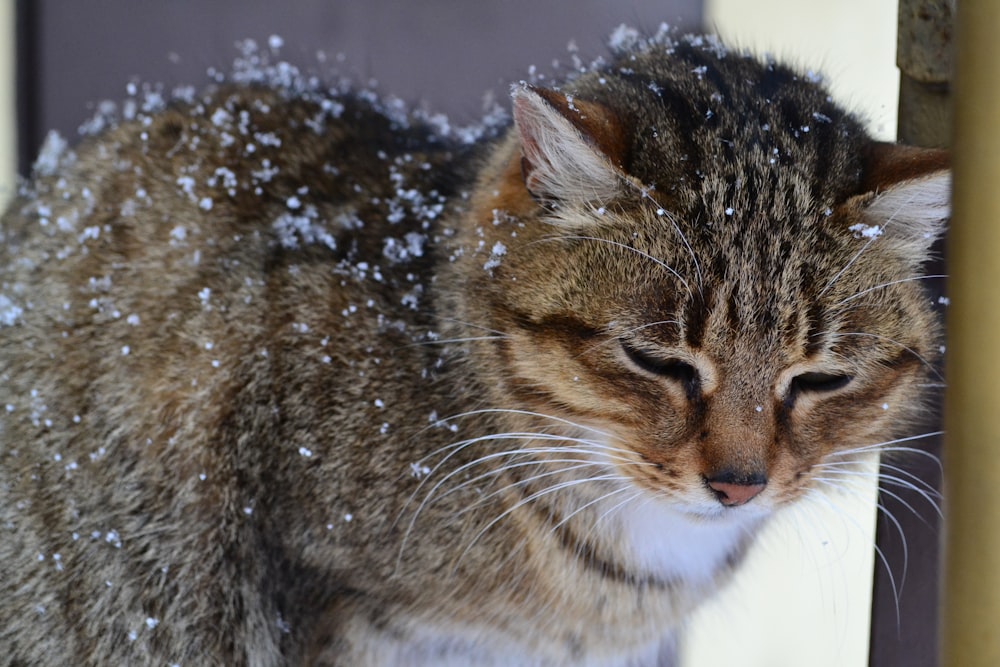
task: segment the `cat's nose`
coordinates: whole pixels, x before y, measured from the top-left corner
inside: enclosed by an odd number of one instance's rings
[[[766,476],[761,474],[741,475],[728,471],[704,480],[721,504],[728,507],[733,507],[745,504],[761,493],[765,489],[767,482]]]

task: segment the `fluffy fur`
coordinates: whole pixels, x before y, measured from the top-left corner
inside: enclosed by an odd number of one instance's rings
[[[889,441],[921,414],[920,387],[936,348],[937,323],[916,277],[948,215],[946,156],[875,143],[818,85],[779,65],[725,50],[708,39],[638,40],[606,63],[556,89],[514,86],[514,125],[500,136],[469,147],[361,97],[300,86],[228,85],[120,124],[58,160],[45,159],[0,226],[0,648],[8,664],[359,665],[668,665],[679,623],[728,577],[769,515],[811,491],[824,466],[851,460],[848,451]]]

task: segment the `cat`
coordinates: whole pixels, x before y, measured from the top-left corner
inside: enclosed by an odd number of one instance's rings
[[[283,65],[263,64],[197,95],[188,91],[166,105],[149,94],[72,151],[52,138],[0,227],[0,650],[11,665],[673,665],[678,630],[693,609],[727,581],[770,516],[820,491],[825,471],[840,470],[905,433],[924,413],[923,386],[938,347],[939,324],[919,279],[932,244],[948,222],[948,154],[877,142],[808,75],[725,47],[713,37],[619,33],[611,56],[558,86],[513,85],[511,123],[471,138],[366,93],[329,89]]]

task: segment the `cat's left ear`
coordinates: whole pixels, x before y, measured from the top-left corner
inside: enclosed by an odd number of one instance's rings
[[[949,152],[938,149],[925,149],[889,143],[874,142],[866,152],[863,179],[866,203],[863,213],[873,226],[877,225],[884,233],[885,239],[909,256],[923,260],[933,242],[943,234],[951,213],[951,177]]]
[[[608,201],[620,193],[627,178],[622,167],[627,148],[628,133],[613,112],[599,103],[576,99],[560,92],[524,84],[513,87],[513,113],[522,151],[522,174],[526,188],[535,199],[545,201]]]

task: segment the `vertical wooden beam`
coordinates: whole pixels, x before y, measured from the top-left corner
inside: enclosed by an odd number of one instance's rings
[[[945,472],[945,523],[942,647],[942,667],[995,667],[1000,664],[1000,434],[1000,121],[1000,3],[995,0],[960,0],[957,17],[954,125],[954,211],[949,247],[951,305],[948,314]]]
[[[953,67],[952,49],[953,11],[955,0],[900,0],[897,27],[897,63],[900,73],[900,94],[898,112],[898,140],[904,144],[927,147],[945,147],[949,145],[951,124],[950,83]]]

